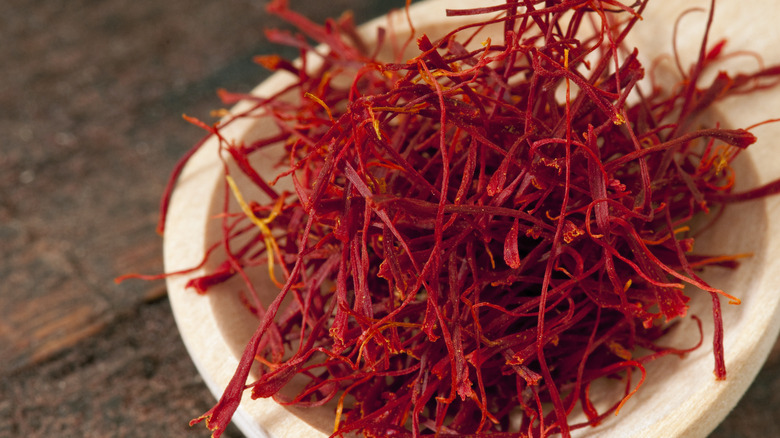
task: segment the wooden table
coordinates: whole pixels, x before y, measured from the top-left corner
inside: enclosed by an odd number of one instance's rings
[[[180,0],[34,2],[5,0],[0,29],[0,288],[0,436],[208,436],[204,428],[189,429],[186,422],[209,408],[214,403],[183,348],[170,312],[163,282],[130,281],[116,286],[112,279],[127,272],[158,273],[162,268],[160,238],[154,234],[158,199],[174,161],[200,137],[201,132],[180,119],[183,112],[210,121],[209,111],[220,108],[216,88],[246,91],[267,76],[265,71],[251,62],[252,55],[274,52],[264,41],[263,28],[280,23],[265,14],[261,1],[195,2]],[[712,437],[780,436],[780,347],[778,343],[751,390]],[[295,7],[316,20],[352,8],[359,22],[384,12],[390,2],[346,0],[299,2]],[[241,436],[234,428],[227,436]]]

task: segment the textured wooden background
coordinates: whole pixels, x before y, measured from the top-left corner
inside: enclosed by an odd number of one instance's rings
[[[47,0],[3,0],[0,19],[0,437],[208,436],[204,427],[188,428],[187,421],[208,409],[213,401],[190,361],[176,331],[162,282],[129,281],[117,286],[112,279],[127,272],[157,273],[162,269],[161,242],[154,232],[158,200],[174,161],[200,137],[201,132],[180,119],[182,112],[209,120],[209,111],[221,107],[214,91],[219,87],[245,92],[266,77],[265,71],[251,62],[252,55],[274,52],[263,40],[263,27],[280,25],[263,12],[264,1]],[[754,386],[712,437],[780,436],[780,347],[778,343]],[[352,8],[359,22],[404,4],[402,0],[346,0],[312,1],[291,1],[294,7],[317,20]],[[240,436],[235,429],[228,436]]]

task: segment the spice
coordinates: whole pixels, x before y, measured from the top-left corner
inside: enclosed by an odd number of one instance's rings
[[[248,98],[258,104],[240,117],[267,117],[279,130],[246,145],[220,137],[225,156],[271,199],[265,204],[246,199],[228,171],[226,196],[235,198],[241,210],[221,214],[227,259],[215,272],[189,282],[199,293],[254,266],[266,265],[280,292],[272,303],[246,302],[261,322],[241,357],[240,367],[217,405],[201,417],[219,437],[248,387],[254,397],[273,397],[281,403],[314,406],[336,401],[334,436],[354,431],[370,436],[398,436],[480,434],[487,436],[546,436],[598,424],[640,388],[646,363],[667,354],[683,354],[691,349],[664,346],[661,337],[672,322],[688,313],[684,284],[696,286],[713,299],[715,378],[725,379],[720,296],[736,304],[740,300],[707,284],[697,274],[703,266],[735,267],[739,255],[709,255],[692,253],[699,216],[728,202],[777,192],[777,182],[744,194],[731,193],[735,176],[729,163],[756,138],[747,130],[703,125],[706,112],[717,100],[763,87],[780,72],[777,67],[732,77],[723,72],[704,85],[700,73],[726,56],[722,42],[710,47],[705,36],[699,58],[674,86],[642,92],[636,87],[645,74],[637,53],[624,47],[623,40],[639,19],[647,1],[628,6],[616,1],[507,2],[501,5],[449,12],[474,16],[474,22],[435,41],[421,35],[414,58],[382,61],[372,54],[380,51],[361,42],[348,18],[315,25],[288,9],[285,1],[276,0],[268,8],[299,27],[310,38],[325,45],[322,66],[313,70],[273,57],[260,57],[258,63],[297,77],[295,85],[266,100],[223,92],[225,104]],[[283,141],[286,153],[279,158],[279,174],[294,181],[292,194],[275,189],[276,175],[260,175],[251,165],[252,154]],[[591,384],[601,378],[622,378],[626,387],[609,408],[598,411],[589,397]],[[308,40],[270,30],[269,39],[298,47],[303,59],[315,50]],[[503,39],[475,45],[481,28],[493,24],[503,27]],[[290,399],[278,392],[296,375],[308,383]],[[215,136],[232,120],[212,126],[190,119]],[[568,416],[580,408],[588,421],[569,425]],[[251,366],[259,363],[254,382],[247,383]],[[404,44],[390,34],[383,44]]]

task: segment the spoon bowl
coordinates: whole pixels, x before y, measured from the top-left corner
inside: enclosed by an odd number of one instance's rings
[[[701,317],[705,328],[703,346],[683,359],[667,356],[647,365],[647,379],[637,394],[630,398],[618,415],[593,428],[575,431],[574,436],[625,437],[706,437],[731,410],[757,374],[780,330],[780,292],[775,280],[780,267],[780,221],[774,220],[780,212],[780,196],[733,205],[707,234],[696,241],[699,253],[753,253],[736,271],[711,269],[705,277],[709,283],[743,299],[740,307],[724,304],[723,311],[727,380],[716,382],[713,371],[710,295],[694,290],[690,313]],[[244,346],[254,332],[257,321],[234,296],[239,284],[229,282],[213,287],[205,297],[185,288],[189,279],[204,275],[214,264],[208,264],[190,273],[168,276],[168,290],[177,324],[191,357],[213,394],[218,397],[233,375]],[[221,212],[225,187],[224,172],[217,141],[209,140],[190,160],[179,179],[169,208],[164,244],[166,273],[184,270],[200,264],[208,248],[221,237],[220,221],[212,219]],[[333,431],[334,406],[307,409],[284,407],[268,399],[250,400],[247,395],[233,419],[249,437],[326,437]],[[740,7],[738,0],[718,1],[709,41],[728,38],[729,46],[775,56],[764,60],[767,64],[780,63],[780,55],[772,46],[780,37],[766,10],[780,12],[780,7],[771,0],[753,0],[750,8]],[[639,47],[643,64],[648,66],[661,55],[671,53],[674,19],[688,8],[709,6],[709,1],[652,0],[643,15],[644,19],[632,32],[627,45]],[[768,142],[780,137],[780,124],[767,124],[752,131],[760,138],[737,165],[743,187],[755,187],[780,175],[780,151]],[[780,86],[776,88],[722,104],[717,109],[732,127],[749,126],[780,114]],[[468,22],[468,17],[446,18],[445,8],[469,8],[481,3],[477,0],[430,0],[414,4],[409,11],[418,36],[424,32],[433,39],[462,23]],[[677,51],[683,66],[695,61],[707,14],[686,14],[681,20],[677,40]],[[392,28],[398,41],[404,41],[411,32],[403,11],[397,11],[363,25],[360,30],[366,41],[373,41],[380,26]],[[253,118],[236,120],[221,132],[227,138],[249,141],[270,127],[265,121]],[[663,340],[668,345],[687,347],[699,342],[699,333],[694,321],[686,319]],[[292,82],[285,74],[275,74],[254,89],[253,94],[264,97]],[[269,303],[276,291],[261,268],[253,276],[259,291]],[[270,162],[283,151],[281,147],[258,159],[257,170],[271,174]],[[251,192],[251,184],[236,178],[246,198],[263,195]],[[235,114],[247,110],[249,103],[240,103],[231,111]],[[755,63],[752,57],[734,58],[737,64]],[[593,393],[612,391],[608,382]]]

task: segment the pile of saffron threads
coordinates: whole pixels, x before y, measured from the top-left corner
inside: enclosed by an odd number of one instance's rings
[[[705,32],[699,57],[689,69],[679,69],[680,82],[642,92],[636,87],[646,72],[624,39],[640,18],[648,0],[627,5],[617,0],[512,1],[488,7],[448,11],[448,15],[473,15],[473,24],[459,27],[434,42],[426,36],[397,42],[391,30],[380,35],[378,44],[417,45],[415,57],[382,61],[373,55],[380,50],[362,41],[348,16],[318,26],[288,8],[285,0],[275,0],[268,9],[297,26],[304,36],[269,30],[270,41],[295,46],[303,59],[322,44],[320,68],[292,63],[277,56],[258,57],[258,63],[295,79],[293,85],[266,99],[222,91],[223,102],[252,101],[253,109],[212,126],[190,119],[221,139],[221,148],[271,201],[244,200],[228,172],[226,196],[238,198],[242,210],[221,214],[227,258],[215,271],[188,284],[200,293],[254,266],[269,265],[280,292],[273,302],[245,300],[260,321],[220,402],[201,417],[218,438],[248,388],[253,398],[273,397],[280,403],[304,406],[336,405],[334,437],[350,432],[379,437],[435,436],[545,437],[600,423],[642,385],[645,364],[661,356],[689,352],[658,344],[670,323],[686,315],[689,299],[682,290],[687,284],[712,297],[715,378],[726,378],[720,298],[736,304],[740,300],[707,284],[697,274],[705,265],[736,267],[736,256],[691,252],[699,216],[726,203],[777,192],[777,182],[739,195],[732,192],[735,176],[729,163],[756,138],[747,130],[702,125],[713,104],[726,97],[772,86],[780,74],[778,67],[732,76],[722,72],[704,84],[701,75],[724,58],[724,41],[709,45]],[[264,117],[279,128],[267,137],[241,143],[221,136],[220,130],[237,118]],[[622,379],[626,388],[607,409],[597,410],[588,393],[593,382],[603,378]],[[274,175],[260,175],[252,166],[252,154],[281,141],[285,148]],[[295,376],[308,382],[295,397],[283,396],[279,391]],[[503,27],[503,39],[478,41],[481,28],[490,25]],[[294,192],[282,192],[273,186],[279,176],[293,179]],[[575,409],[585,413],[586,421],[571,425],[567,418]],[[186,156],[172,176],[172,187]],[[248,381],[253,363],[258,373]],[[163,201],[163,220],[170,188]]]

